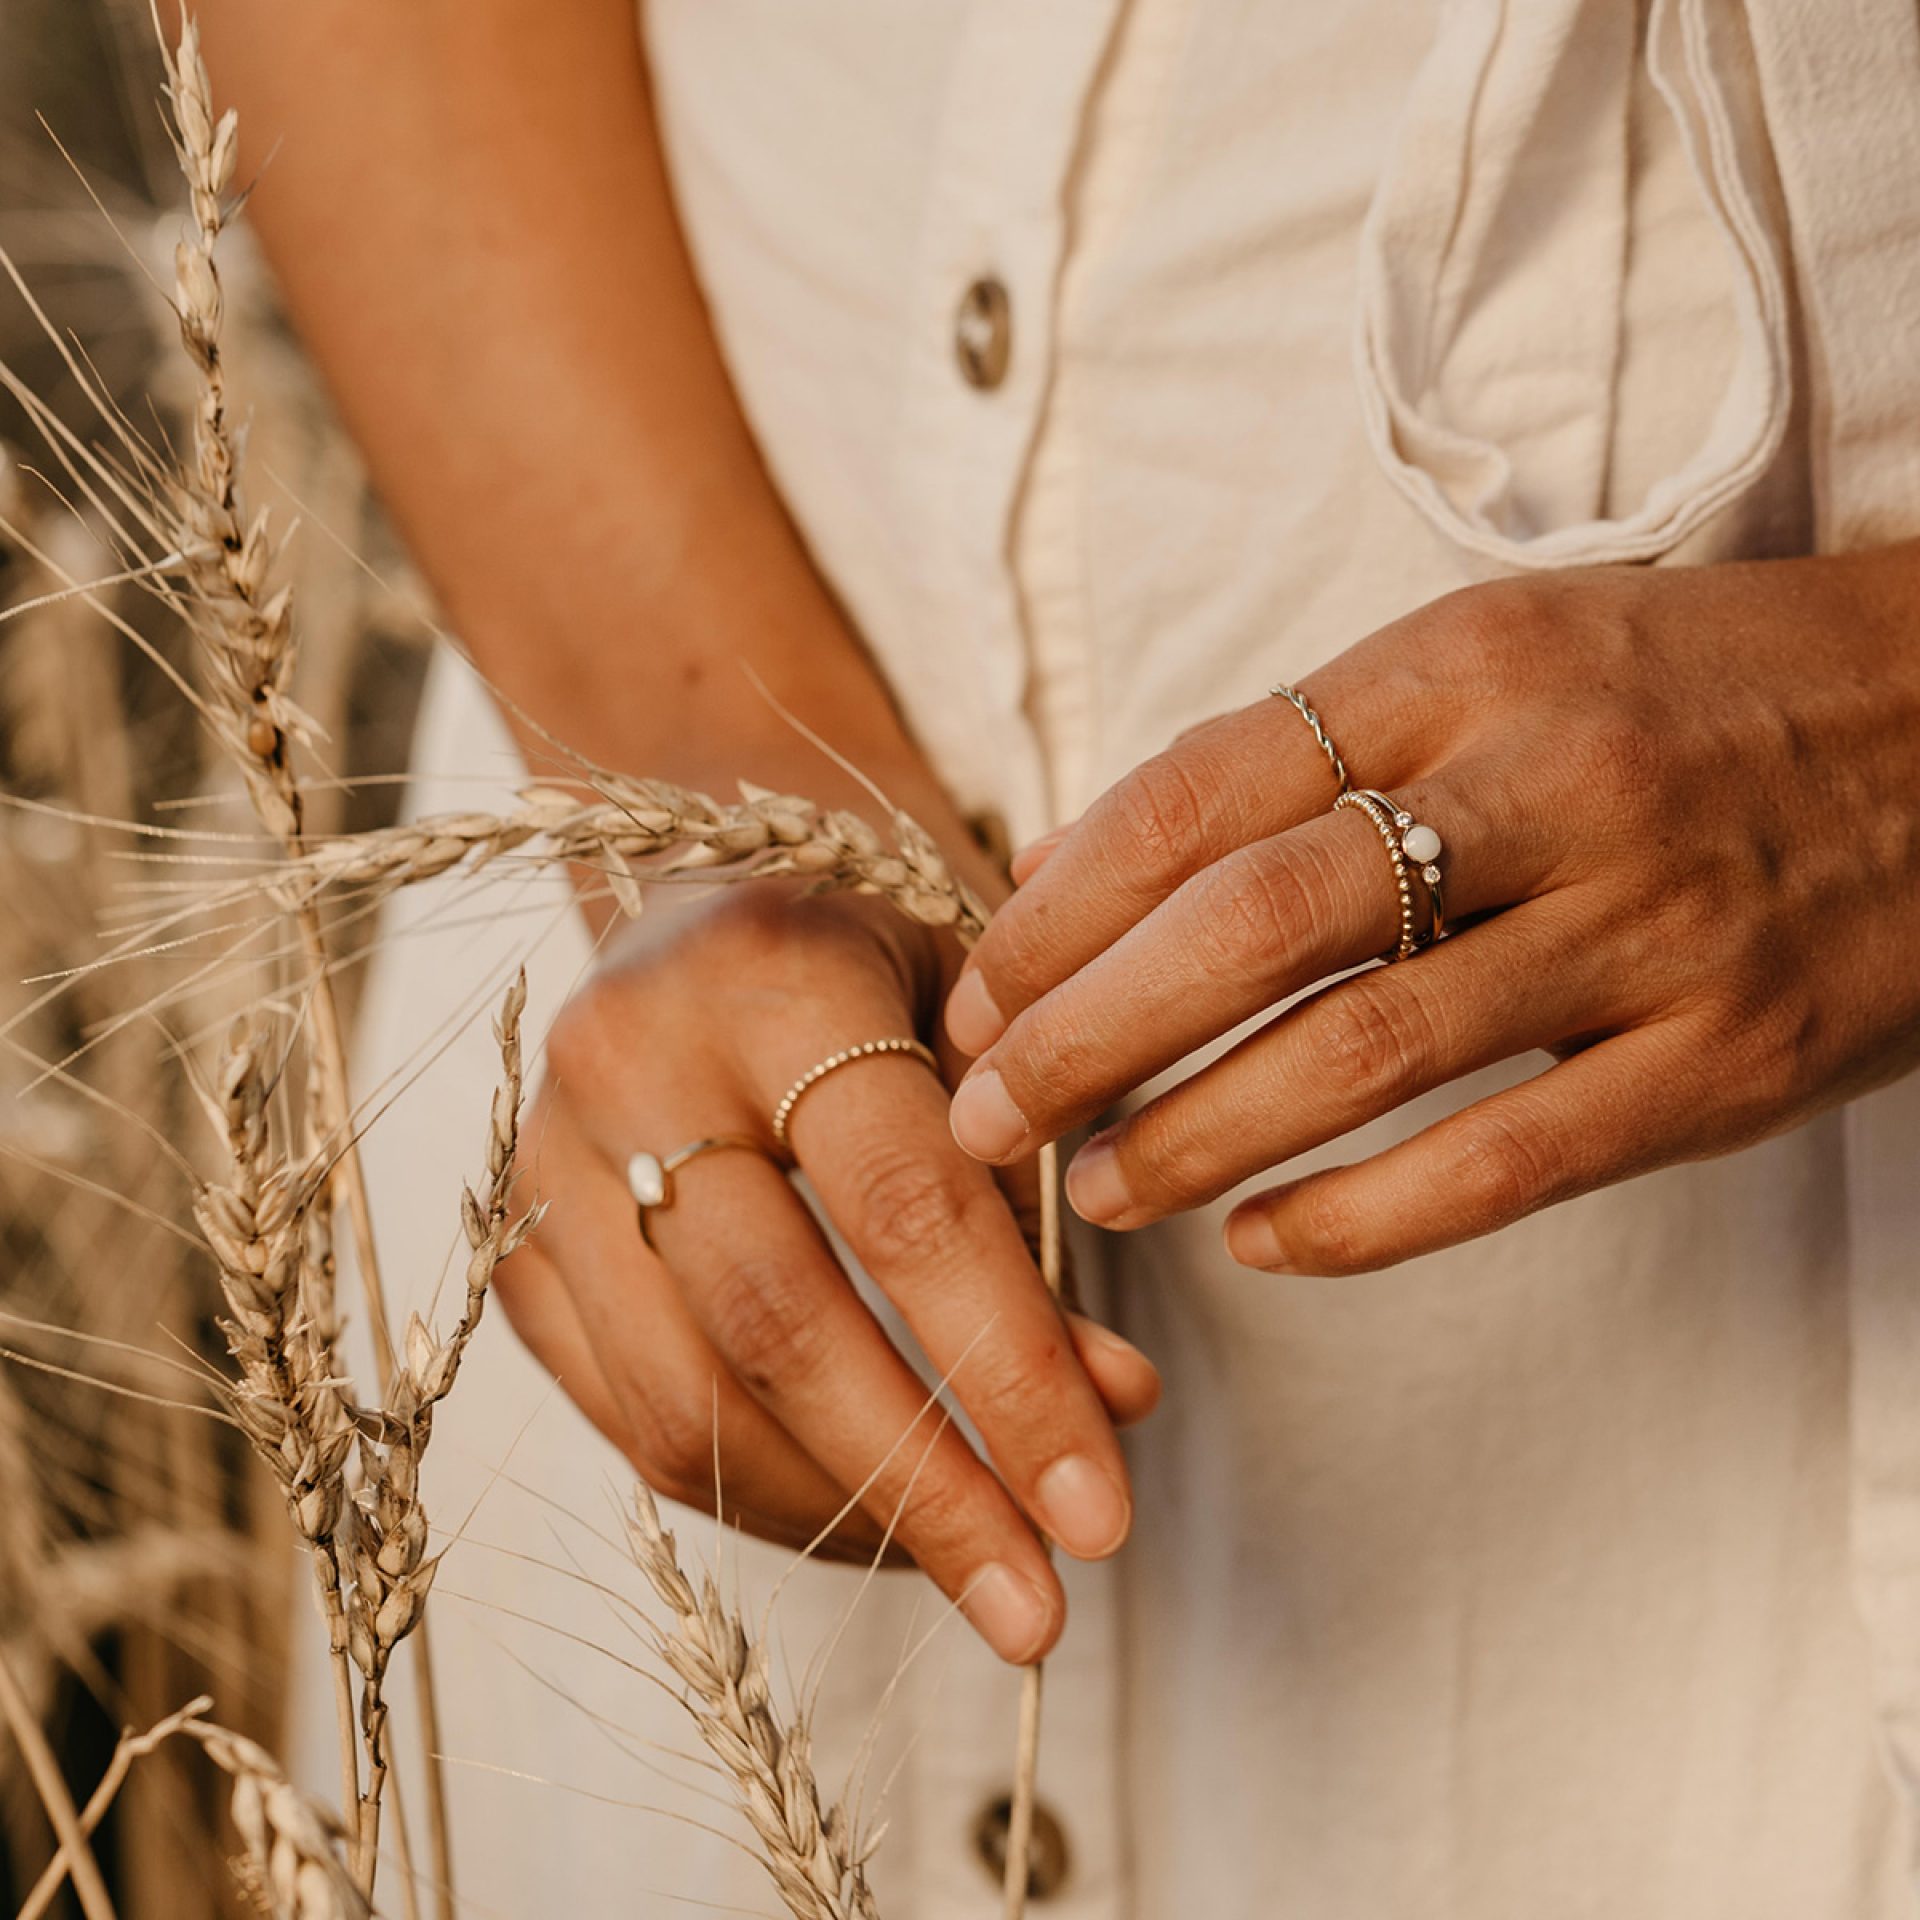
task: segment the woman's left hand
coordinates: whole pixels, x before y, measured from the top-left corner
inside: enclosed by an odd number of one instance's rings
[[[1503,581],[1455,593],[1370,636],[1302,685],[1359,786],[1378,788],[1440,834],[1452,936],[1407,961],[1325,984],[1082,1148],[1066,1181],[1070,1202],[1087,1220],[1124,1230],[1199,1205],[1428,1091],[1501,1060],[1545,1048],[1558,1063],[1365,1160],[1284,1183],[1239,1205],[1226,1226],[1232,1256],[1267,1271],[1334,1274],[1372,1269],[1485,1234],[1544,1206],[1654,1168],[1738,1149],[1903,1073],[1920,1060],[1920,545],[1862,555],[1669,570],[1605,569]],[[995,919],[947,1004],[948,1032],[978,1059],[952,1101],[954,1134],[977,1158],[1008,1161],[1078,1126],[1208,1042],[1393,945],[1400,913],[1387,851],[1364,813],[1331,810],[1336,778],[1299,712],[1273,698],[1195,728],[1015,864],[1020,890]]]

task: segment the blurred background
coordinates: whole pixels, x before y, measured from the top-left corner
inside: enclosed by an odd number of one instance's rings
[[[206,824],[237,798],[233,777],[160,670],[94,609],[70,600],[0,623],[0,953],[0,1654],[83,1797],[126,1725],[146,1725],[205,1689],[226,1723],[277,1746],[287,1633],[311,1603],[276,1494],[230,1430],[176,1403],[210,1404],[189,1371],[222,1352],[211,1266],[190,1238],[186,1184],[140,1123],[197,1157],[212,1140],[169,1050],[213,1033],[267,984],[241,965],[214,970],[160,1015],[139,1012],[159,982],[182,979],[177,959],[134,960],[79,980],[42,1006],[48,975],[88,964],[165,870],[129,862],[125,837],[75,818]],[[162,288],[171,286],[182,190],[156,102],[160,74],[146,0],[0,0],[0,242],[57,328],[72,335],[129,418],[176,441],[185,369]],[[222,245],[235,390],[272,399],[250,430],[256,492],[308,528],[292,559],[303,641],[293,695],[326,732],[325,760],[340,776],[403,767],[426,655],[421,633],[392,584],[405,575],[321,392],[277,316],[270,284],[243,224]],[[195,1749],[179,1742],[133,1769],[95,1844],[123,1917],[244,1912],[222,1863],[224,1793]],[[46,477],[56,474],[22,408],[0,392],[1,607],[19,608],[57,584],[34,550],[80,579],[102,576],[116,564]],[[53,1838],[14,1741],[0,1731],[0,1914],[14,1914],[53,1852]],[[101,438],[60,358],[15,287],[0,284],[0,358],[91,441]],[[314,793],[309,820],[320,832],[378,824],[399,802],[392,778]],[[185,636],[131,587],[104,593],[111,610],[181,665]],[[64,1891],[49,1912],[78,1912]]]

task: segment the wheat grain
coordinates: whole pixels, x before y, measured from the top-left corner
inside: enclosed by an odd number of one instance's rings
[[[739,1613],[726,1608],[711,1575],[696,1589],[680,1563],[674,1535],[662,1525],[651,1491],[637,1483],[627,1531],[636,1564],[674,1619],[674,1629],[657,1637],[659,1654],[686,1687],[682,1698],[705,1743],[731,1775],[777,1892],[796,1920],[877,1920],[878,1911],[865,1874],[879,1833],[860,1840],[842,1804],[822,1805],[804,1719],[785,1727],[774,1707],[767,1650],[749,1634]]]
[[[230,1809],[250,1871],[241,1882],[266,1903],[271,1920],[368,1920],[372,1907],[341,1857],[345,1834],[338,1820],[294,1787],[269,1752],[249,1739],[216,1726],[196,1721],[183,1728],[233,1780]]]

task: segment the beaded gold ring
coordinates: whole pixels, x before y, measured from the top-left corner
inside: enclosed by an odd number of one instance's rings
[[[890,1054],[904,1054],[918,1059],[938,1075],[940,1071],[938,1059],[931,1049],[917,1039],[906,1037],[890,1037],[866,1042],[837,1051],[807,1070],[782,1095],[773,1112],[771,1126],[774,1141],[781,1152],[792,1155],[788,1132],[794,1111],[801,1098],[829,1074],[862,1059]]]

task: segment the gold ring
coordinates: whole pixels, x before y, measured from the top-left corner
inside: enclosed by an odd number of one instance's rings
[[[1336,778],[1340,795],[1349,791],[1350,783],[1344,760],[1333,743],[1316,711],[1296,688],[1283,683],[1269,688],[1270,696],[1282,698],[1293,706],[1307,724],[1329,763]]]
[[[1421,823],[1384,793],[1364,788],[1361,792],[1390,815],[1402,855],[1428,895],[1429,921],[1421,946],[1429,945],[1446,935],[1446,918],[1443,871],[1440,864],[1445,850],[1441,835],[1432,827]]]
[[[1378,833],[1392,865],[1398,898],[1399,932],[1395,948],[1385,957],[1392,961],[1403,961],[1418,951],[1422,943],[1417,936],[1410,869],[1402,844],[1401,830],[1395,825],[1398,812],[1391,801],[1370,790],[1349,790],[1341,794],[1333,805],[1335,811],[1349,807],[1362,813]]]
[[[869,1041],[837,1051],[807,1070],[782,1095],[773,1112],[771,1130],[775,1143],[782,1152],[791,1154],[788,1132],[793,1113],[800,1099],[816,1084],[834,1071],[862,1059],[890,1054],[904,1054],[918,1059],[939,1075],[940,1069],[938,1059],[931,1049],[917,1039],[905,1037],[893,1037]]]
[[[656,1250],[649,1227],[649,1214],[673,1205],[676,1173],[685,1165],[705,1153],[726,1149],[751,1151],[771,1160],[763,1143],[744,1135],[725,1134],[698,1139],[663,1157],[642,1150],[631,1154],[626,1164],[626,1179],[637,1206],[640,1235],[650,1250]]]

